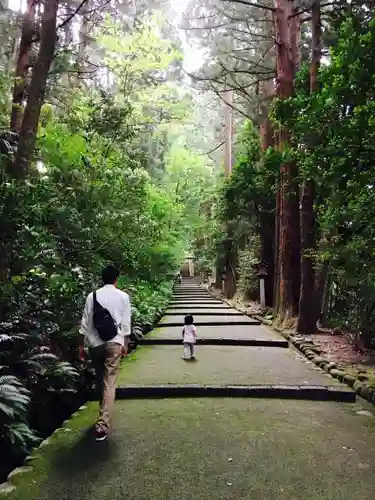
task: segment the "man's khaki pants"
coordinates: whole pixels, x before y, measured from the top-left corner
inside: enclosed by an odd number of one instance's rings
[[[98,419],[95,427],[98,429],[108,430],[110,423],[111,412],[115,399],[116,385],[116,378],[122,352],[123,346],[117,343],[109,342],[94,348],[90,351],[96,375],[96,389],[98,392],[100,404],[100,410]]]

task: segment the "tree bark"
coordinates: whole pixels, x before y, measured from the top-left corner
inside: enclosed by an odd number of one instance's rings
[[[35,36],[35,19],[37,0],[28,0],[27,5],[26,12],[24,13],[21,32],[21,36],[15,74],[15,80],[13,88],[12,106],[10,122],[10,129],[14,132],[19,133],[21,128],[24,101],[26,97],[28,72],[30,67],[30,58],[32,50],[33,40]]]
[[[314,254],[316,249],[315,230],[314,201],[314,182],[312,178],[309,178],[304,181],[302,189],[301,206],[301,245],[302,249],[301,260],[301,287],[299,309],[299,315],[297,325],[297,332],[304,334],[311,334],[315,332],[316,328],[315,283]],[[320,0],[314,0],[312,7],[312,52],[310,70],[310,92],[315,93],[318,89],[318,74],[321,56],[321,30],[320,7]],[[308,144],[309,148],[313,150],[314,144]]]
[[[280,235],[280,182],[277,178],[276,189],[276,196],[275,217],[274,254],[274,273],[273,296],[273,305],[274,313],[277,314],[279,313],[280,301],[280,267],[281,269],[280,260],[280,253],[279,249]]]
[[[19,144],[13,170],[15,177],[22,178],[26,176],[30,169],[30,165],[35,144],[37,131],[41,108],[43,103],[46,89],[48,74],[54,55],[56,43],[56,20],[59,0],[46,0],[42,17],[41,28],[41,39],[39,51],[36,61],[33,68],[32,76],[28,92],[28,98],[21,126]]]
[[[319,322],[323,325],[322,319],[324,315],[324,311],[325,305],[328,301],[327,300],[328,292],[327,294],[329,271],[329,261],[324,261],[316,274],[315,291],[314,301],[315,311],[315,322]]]
[[[261,248],[261,261],[265,263],[267,267],[267,276],[265,280],[265,285],[266,305],[272,308],[274,300],[274,290],[275,268],[274,256],[275,246],[275,212],[267,211],[266,207],[259,207],[259,229]],[[262,99],[260,122],[260,135],[261,149],[263,153],[270,147],[274,146],[274,132],[269,115],[270,101],[274,96],[274,86],[272,81],[266,81],[262,86]]]
[[[275,272],[274,263],[274,252],[275,220],[274,213],[264,212],[260,212],[260,225],[259,229],[261,246],[261,261],[267,266],[267,275],[265,279],[265,292],[266,304],[269,308],[273,306],[274,286],[274,276]]]
[[[215,288],[221,290],[222,288],[222,280],[223,268],[221,260],[218,258],[215,269]]]
[[[226,240],[225,245],[225,270],[224,293],[225,297],[230,299],[235,295],[236,291],[236,260],[237,262],[236,254],[236,250],[233,243],[233,233],[232,229],[228,227],[228,231]]]
[[[299,204],[296,190],[297,184],[297,167],[294,161],[284,161],[280,167],[280,193],[279,262],[280,267],[279,274],[280,279],[279,294],[280,294],[278,312],[283,317],[293,316],[297,312],[299,288]],[[274,18],[277,50],[276,64],[277,74],[277,95],[279,99],[286,100],[293,96],[294,88],[295,62],[293,58],[297,51],[292,45],[297,38],[291,29],[292,21],[293,4],[288,0],[275,0]],[[290,132],[283,126],[279,133],[279,149],[285,152],[290,141]]]

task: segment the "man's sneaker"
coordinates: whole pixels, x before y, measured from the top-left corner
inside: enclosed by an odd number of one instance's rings
[[[103,427],[99,426],[95,429],[96,439],[96,441],[104,441],[108,436],[108,430]]]

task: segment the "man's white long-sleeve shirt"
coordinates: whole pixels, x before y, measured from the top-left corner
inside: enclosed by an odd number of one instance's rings
[[[128,294],[118,289],[113,285],[106,285],[96,291],[97,301],[110,312],[115,323],[118,327],[118,334],[109,342],[113,342],[124,345],[124,337],[130,335],[131,331],[131,309],[130,300]],[[87,298],[81,322],[80,333],[85,336],[90,347],[96,347],[105,343],[100,337],[93,323],[93,293],[90,293]]]

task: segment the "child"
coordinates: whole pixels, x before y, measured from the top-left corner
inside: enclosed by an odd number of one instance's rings
[[[182,333],[184,348],[184,355],[183,360],[195,360],[194,345],[196,341],[197,334],[196,333],[196,328],[193,323],[194,323],[194,319],[192,315],[186,315],[184,319],[185,324],[183,328]]]

